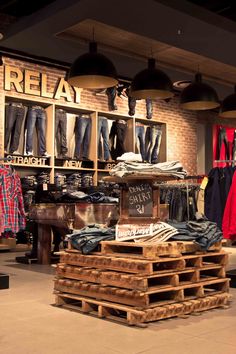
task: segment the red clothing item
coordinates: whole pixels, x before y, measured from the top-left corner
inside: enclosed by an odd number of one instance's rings
[[[222,229],[224,238],[234,240],[236,240],[236,173],[234,173],[231,186],[230,189],[227,199],[224,212],[222,224]]]

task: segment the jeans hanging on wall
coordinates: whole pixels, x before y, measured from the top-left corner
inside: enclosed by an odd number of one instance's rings
[[[136,100],[137,99],[128,95],[128,102],[129,110],[128,114],[131,116],[134,116],[135,114]],[[147,119],[151,119],[152,117],[153,109],[152,100],[147,98],[146,101],[146,117]]]
[[[103,150],[104,160],[109,160],[110,156],[109,145],[109,138],[108,125],[108,121],[106,117],[99,116],[98,119],[98,157],[99,159],[103,159],[102,152],[102,144],[103,146]],[[102,142],[101,140],[102,137]],[[103,145],[102,143],[103,140]]]
[[[146,130],[145,139],[145,144],[146,156],[145,160],[148,162],[153,163],[157,163],[158,161],[158,157],[160,149],[162,133],[160,126],[156,125],[152,125],[154,126],[148,126]]]
[[[26,128],[27,132],[26,137],[26,153],[32,153],[33,147],[33,134],[34,128],[35,126],[37,131],[38,137],[38,153],[41,157],[45,154],[46,150],[46,141],[45,137],[46,131],[46,121],[47,117],[46,112],[44,108],[40,106],[33,106],[29,108],[27,116]]]
[[[116,160],[116,158],[126,152],[124,144],[126,136],[127,130],[127,125],[126,121],[122,120],[118,120],[113,122],[112,126],[110,131],[109,138],[111,142],[111,156],[113,160]],[[116,140],[116,145],[115,142],[115,138]]]
[[[106,89],[106,93],[108,98],[108,107],[109,111],[112,111],[117,110],[117,105],[115,104],[116,96],[117,90],[116,92],[116,87],[111,87]]]
[[[137,123],[136,124],[135,129],[135,133],[136,145],[139,141],[139,151],[142,157],[143,161],[144,161],[146,156],[145,151],[145,130],[144,125]]]
[[[18,149],[21,131],[22,126],[25,114],[25,107],[20,103],[10,103],[8,107],[6,107],[5,131],[5,142],[4,147],[6,152],[10,140],[9,152],[12,153]]]
[[[80,159],[87,159],[89,155],[89,151],[91,138],[91,133],[92,123],[91,116],[87,114],[83,114],[81,115],[76,117],[75,130],[75,152],[74,154],[75,158]]]
[[[55,114],[55,133],[57,148],[57,153],[63,155],[65,155],[66,154],[68,150],[67,145],[67,136],[66,138],[67,130],[67,118],[66,111],[62,109],[56,109]]]
[[[225,157],[224,159],[228,160],[230,159],[230,155],[229,144],[227,136],[226,129],[222,127],[220,127],[218,138],[217,150],[217,154],[216,159],[218,160],[222,159],[220,157],[221,153],[221,149],[223,142],[225,146]]]

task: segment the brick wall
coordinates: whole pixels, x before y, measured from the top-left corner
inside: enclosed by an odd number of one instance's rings
[[[155,100],[153,103],[153,120],[160,122],[166,123],[167,127],[167,160],[180,160],[189,174],[197,174],[197,113],[189,111],[183,110],[179,107],[179,98],[175,97],[168,102]],[[65,76],[65,71],[46,66],[8,58],[3,58],[5,65],[9,65],[17,67],[23,70],[25,69],[39,71],[48,75],[47,90],[52,92],[57,83],[59,78]],[[84,89],[81,94],[81,104],[68,103],[68,106],[73,106],[79,108],[84,108],[94,110],[108,111],[107,100],[106,96],[97,96],[92,92]],[[9,95],[21,98],[38,100],[40,102],[47,102],[67,104],[63,98],[58,101],[52,99],[17,93],[13,90],[11,92],[3,90],[3,66],[0,70],[1,85],[0,90],[1,110],[3,109],[4,99],[4,95]],[[117,97],[116,102],[119,109],[114,113],[128,115],[128,100]],[[136,106],[136,117],[145,119],[146,113],[145,100],[139,100]],[[71,94],[74,94],[71,87]]]

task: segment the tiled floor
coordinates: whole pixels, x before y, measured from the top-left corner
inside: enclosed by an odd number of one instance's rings
[[[236,324],[236,302],[234,301],[229,309],[218,309],[205,312],[198,316],[190,316],[184,319],[171,319],[152,323],[146,329],[126,326],[89,316],[53,307],[54,298],[52,294],[53,284],[53,269],[47,266],[15,264],[15,253],[0,253],[0,272],[10,274],[10,290],[0,290],[0,352],[4,354],[117,354],[190,354],[236,354],[236,346],[235,332]],[[236,268],[236,248],[228,250],[232,251],[229,268]],[[236,289],[231,289],[232,295],[236,296]]]

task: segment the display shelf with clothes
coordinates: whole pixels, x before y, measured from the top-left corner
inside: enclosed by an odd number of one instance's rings
[[[55,112],[54,131],[55,135],[55,147],[54,151],[56,159],[56,165],[61,165],[59,159],[65,160],[88,161],[94,161],[89,167],[93,168],[97,157],[92,146],[91,142],[96,140],[96,113],[90,110],[77,109],[59,105],[55,105]]]
[[[166,125],[163,123],[159,123],[156,121],[148,121],[139,119],[135,119],[135,152],[141,154],[142,160],[151,163],[155,163],[159,162],[166,161]]]
[[[51,105],[44,102],[34,101],[9,97],[5,96],[5,126],[4,149],[5,153],[20,156],[31,156],[49,158],[53,152],[50,136],[52,135],[50,120],[51,121],[53,114]]]

